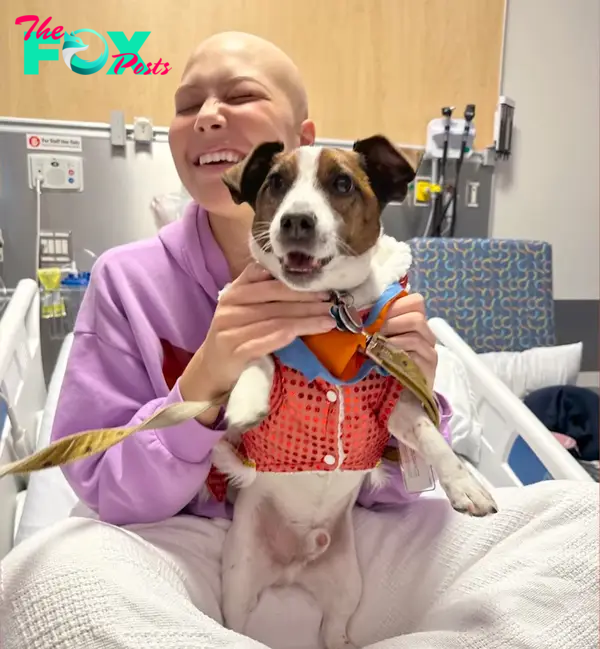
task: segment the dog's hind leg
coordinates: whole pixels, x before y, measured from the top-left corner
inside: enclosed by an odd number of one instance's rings
[[[298,583],[313,595],[323,612],[321,632],[325,649],[350,649],[354,647],[348,636],[348,625],[360,602],[362,591],[362,578],[358,562],[354,538],[354,529],[352,523],[352,508],[350,507],[344,514],[332,536],[330,545],[326,552],[315,561],[307,565],[304,571],[299,574]]]
[[[250,613],[257,607],[260,596],[265,589],[278,581],[281,575],[281,566],[277,565],[267,551],[264,543],[260,538],[260,532],[257,528],[256,507],[236,507],[233,522],[227,533],[223,547],[222,562],[222,609],[225,627],[244,635]],[[238,499],[245,497],[245,490],[241,489]]]

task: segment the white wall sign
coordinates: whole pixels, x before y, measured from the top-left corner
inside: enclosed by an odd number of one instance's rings
[[[57,135],[53,135],[30,133],[26,133],[27,149],[82,152],[82,138],[79,136]]]

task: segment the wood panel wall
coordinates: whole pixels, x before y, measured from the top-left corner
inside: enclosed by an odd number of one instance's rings
[[[0,61],[0,115],[37,118],[108,122],[111,109],[124,109],[128,123],[139,115],[150,116],[156,125],[168,126],[173,112],[173,94],[190,50],[207,35],[223,30],[243,30],[268,38],[287,52],[298,63],[309,91],[311,115],[321,137],[349,139],[381,131],[403,144],[424,144],[427,121],[440,115],[441,106],[454,105],[461,116],[466,103],[476,103],[477,149],[492,143],[493,115],[498,96],[505,0],[169,0],[77,0],[3,0],[0,7]],[[71,72],[62,60],[40,63],[39,76],[24,76],[23,27],[15,25],[15,19],[22,14],[39,14],[40,22],[52,15],[51,26],[64,25],[69,31],[87,27],[105,35],[107,31],[152,31],[140,52],[146,61],[168,60],[173,70],[164,76],[105,75],[109,67],[86,77]],[[84,40],[91,46],[84,56],[91,61],[101,53],[100,41],[92,36]],[[112,55],[119,53],[109,40]]]

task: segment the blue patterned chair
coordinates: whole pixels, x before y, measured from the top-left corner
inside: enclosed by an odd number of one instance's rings
[[[415,238],[410,241],[413,255],[413,265],[409,277],[412,291],[421,293],[425,299],[428,318],[437,317],[444,319],[475,352],[519,351],[556,344],[554,318],[551,246],[545,242],[507,239],[441,238]],[[552,478],[548,470],[520,435],[510,440],[501,423],[495,428],[496,413],[492,408],[488,426],[487,455],[496,457],[495,463],[507,461],[511,469],[524,485]],[[506,458],[498,451],[506,443],[510,444]],[[496,472],[494,464],[494,473],[500,480],[504,470]]]
[[[554,310],[552,280],[552,247],[546,242],[508,239],[440,238],[416,238],[409,241],[413,254],[413,265],[410,275],[411,290],[422,294],[426,300],[427,316],[444,318],[477,353],[496,351],[520,351],[535,347],[555,345]]]

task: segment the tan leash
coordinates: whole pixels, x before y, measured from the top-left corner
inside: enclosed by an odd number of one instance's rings
[[[104,451],[136,433],[148,429],[164,429],[193,419],[209,409],[226,403],[229,393],[209,402],[187,402],[170,405],[158,411],[137,425],[128,427],[106,428],[85,431],[68,436],[52,443],[47,447],[27,457],[0,467],[0,478],[12,474],[25,474],[63,465],[85,458]],[[391,345],[385,337],[379,334],[375,334],[367,339],[365,354],[399,381],[401,385],[412,392],[423,405],[428,415],[439,429],[440,415],[437,402],[422,373],[406,352]]]

